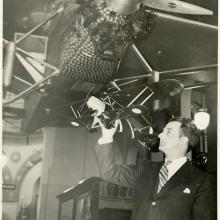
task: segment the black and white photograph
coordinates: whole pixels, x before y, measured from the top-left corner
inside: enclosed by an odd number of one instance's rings
[[[218,210],[218,83],[218,0],[2,0],[2,81],[1,85],[2,97],[2,145],[1,165],[2,171],[1,212],[1,220],[217,220],[219,215]]]

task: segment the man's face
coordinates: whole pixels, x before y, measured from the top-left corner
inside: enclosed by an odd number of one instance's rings
[[[171,121],[173,122],[169,122],[165,127],[162,133],[159,134],[160,141],[159,150],[165,153],[165,152],[175,150],[173,149],[178,150],[179,148],[179,147],[181,140],[181,127],[180,129],[181,123],[177,121]]]

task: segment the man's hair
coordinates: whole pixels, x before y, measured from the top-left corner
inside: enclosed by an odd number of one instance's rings
[[[189,152],[199,141],[199,132],[196,126],[192,120],[188,118],[182,117],[172,117],[169,122],[176,121],[180,122],[181,124],[180,128],[181,128],[184,137],[185,135],[188,139],[188,145],[187,152]]]

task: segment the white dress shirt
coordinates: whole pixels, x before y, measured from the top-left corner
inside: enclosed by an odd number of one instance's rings
[[[187,160],[187,158],[186,157],[182,157],[174,160],[171,161],[173,162],[167,165],[168,173],[168,180],[184,165]],[[168,159],[165,159],[165,163],[167,160]]]

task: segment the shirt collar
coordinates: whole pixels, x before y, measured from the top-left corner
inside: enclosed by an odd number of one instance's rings
[[[173,164],[179,163],[183,163],[187,161],[187,157],[185,156],[183,157],[181,157],[177,159],[175,159],[171,161],[173,163],[171,164],[175,163]],[[165,159],[165,162],[170,161],[170,159],[169,161],[166,157]]]
[[[169,172],[168,173],[168,179],[169,179],[183,166],[187,160],[187,158],[186,157],[183,157],[179,158],[174,160],[173,159],[171,163],[167,165],[167,168]],[[169,160],[165,159],[165,162]]]

